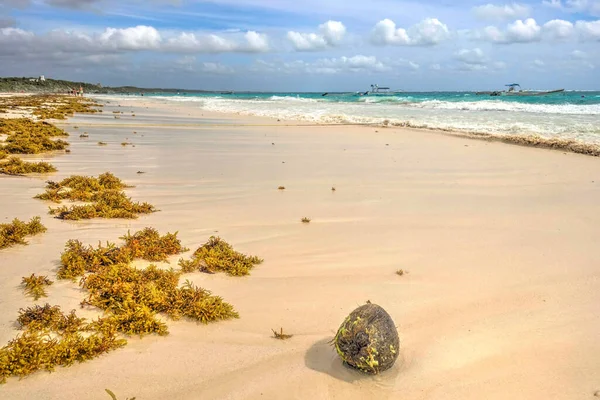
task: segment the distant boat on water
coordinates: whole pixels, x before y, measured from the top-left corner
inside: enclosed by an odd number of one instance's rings
[[[372,84],[371,86],[371,90],[370,90],[363,92],[357,92],[356,95],[361,96],[392,96],[396,94],[398,94],[402,92],[401,90],[392,90],[388,87],[380,87],[380,86],[376,84]]]
[[[500,96],[540,96],[564,92],[564,89],[558,89],[547,91],[532,91],[528,90],[524,91],[518,83],[513,83],[511,84],[507,84],[508,89],[503,91],[490,91],[476,92],[475,95],[488,95],[493,97]]]

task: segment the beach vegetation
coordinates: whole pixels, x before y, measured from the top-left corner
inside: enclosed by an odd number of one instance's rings
[[[22,284],[24,285],[25,293],[31,296],[37,301],[40,297],[47,297],[46,288],[54,283],[46,276],[37,276],[33,273],[31,276],[22,278]]]
[[[57,170],[52,164],[45,162],[30,162],[24,161],[17,157],[10,157],[6,162],[0,162],[0,174],[13,175],[20,175],[32,173],[40,173],[40,174],[56,172]]]
[[[184,272],[198,271],[208,273],[224,272],[232,276],[242,276],[249,275],[250,271],[257,265],[261,264],[263,260],[255,256],[249,256],[239,252],[235,251],[231,245],[219,237],[211,236],[208,241],[196,250],[193,254],[190,260],[181,259],[178,264]]]
[[[80,201],[91,203],[92,204],[64,206],[50,209],[49,213],[59,219],[76,220],[98,218],[112,218],[135,219],[140,214],[148,214],[156,211],[155,207],[148,203],[133,202],[121,189],[129,187],[111,173],[107,172],[98,176],[98,178],[86,176],[72,176],[60,182],[47,181],[46,191],[36,196],[38,199],[51,201],[59,203],[63,200]]]
[[[146,202],[133,202],[131,198],[127,196],[123,192],[116,190],[110,190],[101,192],[94,196],[92,204],[80,205],[62,206],[50,209],[49,213],[59,219],[68,220],[75,220],[99,218],[112,219],[136,219],[139,214],[148,214],[156,211],[153,205]]]
[[[10,223],[0,224],[0,249],[6,248],[18,244],[28,244],[24,239],[27,236],[33,236],[41,234],[47,230],[41,222],[40,217],[34,217],[27,223],[16,218]]]
[[[45,192],[34,197],[43,200],[47,200],[59,203],[63,200],[80,201],[94,201],[100,193],[111,191],[120,191],[131,186],[127,185],[120,179],[110,172],[106,172],[97,177],[89,176],[73,175],[58,182],[48,181]]]
[[[54,371],[57,366],[69,366],[77,362],[84,362],[125,345],[127,341],[117,337],[116,327],[106,324],[88,323],[82,318],[77,317],[74,310],[66,315],[61,311],[59,306],[51,306],[47,304],[43,306],[36,305],[20,311],[17,323],[23,332],[5,346],[0,349],[0,383],[5,383],[7,378],[13,376],[23,377],[40,370]]]
[[[64,251],[61,255],[61,263],[57,274],[59,279],[74,279],[88,273],[95,272],[104,267],[119,264],[130,264],[136,257],[149,261],[166,261],[168,256],[179,254],[188,250],[182,246],[180,241],[177,237],[177,233],[168,233],[162,236],[153,228],[146,228],[133,234],[129,232],[121,238],[125,243],[122,247],[108,241],[104,247],[100,242],[96,248],[92,246],[85,246],[79,240],[70,240],[66,243]]]

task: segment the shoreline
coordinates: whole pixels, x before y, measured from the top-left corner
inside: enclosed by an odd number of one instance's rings
[[[184,105],[188,111],[195,111],[216,119],[221,118],[239,120],[261,121],[261,124],[243,123],[238,126],[328,126],[333,127],[340,126],[404,130],[405,129],[421,132],[446,135],[448,136],[508,144],[527,147],[531,147],[550,150],[563,151],[595,157],[600,157],[600,145],[587,143],[580,141],[568,139],[548,138],[533,134],[511,135],[500,135],[483,132],[467,131],[456,129],[447,129],[413,126],[408,123],[402,124],[368,123],[313,123],[301,120],[282,120],[277,118],[243,114],[212,111],[208,111],[194,107],[192,102],[171,103],[151,98],[134,98],[123,96],[122,98],[117,97],[121,103],[134,105],[139,102],[141,107],[145,107],[145,103],[162,106],[171,109]],[[91,95],[90,98],[98,100],[106,104],[105,96]],[[156,125],[165,127],[174,125]],[[186,125],[176,125],[182,127]]]
[[[109,170],[132,186],[126,195],[154,204],[161,211],[135,220],[58,221],[46,214],[47,203],[31,198],[42,191],[46,177],[0,177],[0,218],[40,215],[49,232],[29,240],[30,244],[0,252],[0,299],[5,311],[0,317],[0,344],[18,334],[13,325],[18,309],[34,304],[19,288],[20,278],[33,272],[53,276],[65,241],[75,238],[94,245],[152,225],[162,233],[178,231],[184,246],[194,249],[212,235],[220,235],[241,252],[260,256],[266,260],[243,279],[194,272],[189,279],[233,304],[241,319],[204,325],[164,318],[171,335],[130,338],[128,346],[88,362],[16,379],[0,387],[4,398],[106,399],[105,387],[122,397],[198,399],[363,398],[458,399],[550,398],[564,400],[592,396],[600,380],[600,345],[597,341],[600,270],[595,255],[600,223],[600,163],[588,157],[573,157],[539,149],[439,135],[424,135],[418,130],[385,127],[368,136],[365,126],[254,126],[234,125],[256,119],[226,116],[172,107],[125,106],[118,121],[109,112],[120,109],[111,103],[99,115],[79,115],[57,125],[71,132],[71,154],[52,158],[59,171],[49,178],[56,181],[72,174],[95,175]],[[368,300],[385,307],[399,328],[401,356],[394,368],[378,377],[364,377],[344,367],[328,342],[349,311]],[[78,307],[83,295],[75,283],[56,280],[46,301],[90,318],[98,314]],[[273,340],[271,329],[280,329],[295,336],[287,341]],[[176,265],[178,257],[173,257],[161,269]],[[402,277],[394,274],[400,267],[408,272]],[[119,145],[124,140],[132,141],[137,147]],[[312,218],[310,225],[299,222],[305,216]],[[76,138],[85,129],[90,138]]]

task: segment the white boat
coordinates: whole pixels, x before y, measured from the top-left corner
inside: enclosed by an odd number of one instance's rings
[[[371,86],[371,90],[364,92],[357,92],[356,95],[363,96],[392,96],[396,94],[403,92],[399,90],[392,90],[388,87],[380,87],[380,86],[376,84],[372,84]]]
[[[547,91],[536,91],[522,90],[519,84],[515,83],[506,85],[508,89],[503,91],[481,92],[476,92],[477,95],[488,95],[493,97],[500,96],[540,96],[557,93],[564,92],[564,89],[559,89]],[[518,86],[519,90],[516,90]]]

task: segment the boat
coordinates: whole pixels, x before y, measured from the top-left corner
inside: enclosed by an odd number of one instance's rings
[[[363,92],[356,92],[356,95],[363,96],[392,96],[401,92],[400,90],[392,90],[388,87],[381,87],[376,84],[373,84],[369,86],[371,86],[371,90]]]
[[[517,83],[513,83],[511,84],[507,84],[508,89],[503,91],[492,91],[476,92],[475,95],[488,95],[493,97],[502,96],[540,96],[558,93],[564,92],[564,89],[558,89],[547,91],[538,91],[522,90],[520,85]],[[519,90],[516,90],[518,86]]]

